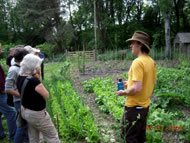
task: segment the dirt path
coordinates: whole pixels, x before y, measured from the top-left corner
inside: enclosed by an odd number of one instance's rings
[[[119,135],[118,131],[114,130],[115,125],[116,126],[119,126],[120,123],[115,121],[112,117],[111,115],[101,112],[95,102],[95,94],[84,93],[83,86],[81,85],[81,81],[82,82],[89,79],[90,78],[92,78],[92,76],[86,75],[87,76],[83,75],[81,76],[77,76],[73,79],[75,88],[78,93],[80,94],[83,99],[85,104],[92,112],[95,118],[95,122],[98,128],[100,129],[99,132],[102,136],[102,138],[101,142],[104,143],[112,142],[113,143],[119,143]]]
[[[113,119],[113,118],[110,114],[106,114],[100,111],[96,103],[95,102],[96,97],[95,94],[91,94],[87,93],[84,92],[83,87],[81,83],[84,81],[89,80],[94,77],[103,77],[107,75],[111,75],[117,78],[117,74],[123,73],[124,72],[129,70],[127,69],[122,69],[116,70],[118,69],[112,70],[110,70],[110,66],[101,66],[103,65],[100,66],[100,63],[96,63],[98,64],[88,64],[86,68],[86,74],[82,75],[78,73],[78,70],[76,66],[73,70],[73,76],[72,74],[74,86],[76,91],[80,94],[83,99],[85,104],[92,112],[95,118],[95,122],[98,128],[100,129],[99,132],[100,133],[102,137],[101,142],[104,143],[119,143],[120,141],[120,129],[118,129],[120,125],[120,122]],[[104,68],[103,70],[100,68],[98,67],[103,67]],[[110,71],[112,72],[107,72]]]

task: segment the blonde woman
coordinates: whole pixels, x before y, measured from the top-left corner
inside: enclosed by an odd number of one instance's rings
[[[40,74],[41,69],[40,69],[42,61],[38,56],[31,54],[27,54],[29,55],[26,55],[21,63],[20,71],[19,76],[17,82],[17,86],[20,94],[21,94],[21,90],[24,82],[25,80],[29,80],[24,89],[21,108],[21,113],[23,118],[27,121],[28,125],[28,131],[30,143],[39,143],[40,141],[40,135],[41,133],[44,137],[47,143],[60,143],[57,132],[46,109],[46,103],[45,99],[49,99],[49,93],[40,81],[40,77],[41,73]]]

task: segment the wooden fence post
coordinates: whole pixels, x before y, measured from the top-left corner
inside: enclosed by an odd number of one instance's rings
[[[65,52],[66,58],[67,61],[68,59],[68,53],[67,48]]]

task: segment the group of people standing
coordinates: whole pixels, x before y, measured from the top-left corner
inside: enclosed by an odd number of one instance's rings
[[[29,46],[23,47],[25,48],[17,47],[12,55],[15,61],[8,62],[13,64],[8,65],[9,69],[8,74],[6,79],[2,68],[0,65],[0,139],[6,135],[3,129],[2,124],[1,115],[3,114],[7,120],[8,129],[9,133],[9,140],[14,140],[15,143],[21,143],[26,142],[35,143],[39,143],[43,142],[43,136],[47,143],[60,143],[56,130],[46,109],[46,104],[45,99],[49,99],[49,93],[43,85],[40,80],[42,59],[40,59],[39,54],[40,51]],[[121,136],[124,142],[131,143],[144,143],[146,140],[146,125],[150,102],[150,97],[152,94],[154,87],[156,83],[156,65],[154,60],[148,55],[151,49],[150,46],[150,37],[147,33],[140,31],[136,31],[131,38],[126,41],[132,42],[131,43],[132,54],[136,55],[137,57],[132,63],[129,72],[129,78],[127,84],[127,89],[118,91],[116,96],[126,96],[126,102],[122,121]],[[22,116],[27,122],[27,126],[20,128],[16,128],[16,113],[15,109],[20,110]],[[7,93],[14,97],[14,104],[15,110],[7,104]],[[28,82],[23,91],[23,84],[27,79]],[[2,52],[1,45],[0,47],[0,53]],[[21,97],[21,92],[22,93],[22,100]]]
[[[49,93],[43,85],[40,80],[41,76],[41,73],[43,73],[42,67],[43,59],[40,58],[40,50],[33,48],[30,46],[17,46],[13,49],[10,49],[10,56],[7,60],[8,73],[6,79],[2,66],[0,66],[0,139],[2,139],[7,135],[4,130],[2,123],[2,116],[3,114],[7,121],[8,131],[8,138],[10,141],[14,141],[14,143],[42,143],[45,138],[47,143],[60,143],[59,138],[56,130],[46,109],[46,103],[45,99],[49,99]],[[16,122],[16,114],[20,111],[23,118],[27,123],[27,125],[23,127],[17,127]],[[0,44],[0,53],[2,53],[2,47]],[[9,94],[9,99],[7,103],[7,95]],[[11,102],[12,99],[10,97],[13,97],[13,105]],[[24,84],[27,79],[27,83],[25,86]],[[22,93],[22,98],[20,97]],[[12,108],[11,104],[14,106]]]

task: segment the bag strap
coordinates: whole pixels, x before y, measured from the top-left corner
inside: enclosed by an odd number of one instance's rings
[[[24,93],[25,88],[29,80],[29,79],[33,78],[30,76],[28,77],[26,77],[22,86],[21,91],[21,104],[22,106],[22,101]]]
[[[20,68],[20,65],[16,64],[12,65]]]

